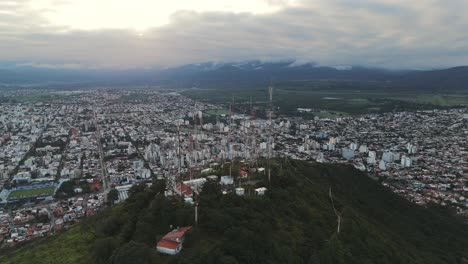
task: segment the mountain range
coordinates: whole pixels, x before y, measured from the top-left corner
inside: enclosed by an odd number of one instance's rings
[[[188,87],[213,83],[234,83],[259,82],[263,83],[283,81],[326,80],[362,82],[379,82],[397,86],[409,86],[418,88],[451,89],[465,89],[468,85],[468,66],[463,66],[445,69],[431,70],[393,70],[355,66],[322,66],[310,63],[301,64],[294,61],[274,62],[248,61],[244,62],[217,63],[211,62],[196,64],[190,64],[164,69],[141,69],[119,70],[79,69],[40,68],[28,66],[0,68],[0,84],[7,85],[36,85],[65,86],[70,84],[86,86],[115,85],[163,85]]]

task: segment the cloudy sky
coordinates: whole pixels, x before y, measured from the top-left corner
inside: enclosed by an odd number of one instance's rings
[[[238,61],[256,59],[268,61],[296,59],[300,62],[313,62],[323,65],[357,65],[393,68],[435,68],[468,65],[468,18],[465,14],[468,9],[468,0],[238,0],[0,0],[0,62],[40,67],[89,68],[118,68],[163,67],[209,61]]]

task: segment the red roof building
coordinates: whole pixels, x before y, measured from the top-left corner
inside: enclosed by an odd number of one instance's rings
[[[193,196],[193,192],[190,188],[190,187],[184,184],[177,184],[175,188],[176,193],[180,195],[180,196],[191,197]]]
[[[244,170],[241,170],[240,173],[241,177],[246,178],[244,177],[248,177],[248,173]]]
[[[174,230],[168,233],[158,242],[156,246],[158,252],[171,255],[175,255],[179,253],[182,249],[184,240],[185,240],[185,232],[191,229],[191,225],[187,227],[182,227]]]
[[[182,243],[168,240],[162,240],[157,243],[157,250],[162,253],[171,254],[175,255],[175,254],[179,253],[182,248]]]

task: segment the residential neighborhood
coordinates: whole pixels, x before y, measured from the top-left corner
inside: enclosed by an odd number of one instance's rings
[[[149,186],[157,179],[166,181],[167,190],[164,195],[182,197],[186,203],[196,206],[195,195],[200,192],[204,183],[211,180],[218,181],[224,193],[234,193],[238,195],[263,195],[268,192],[267,186],[255,186],[255,177],[272,177],[266,163],[255,165],[257,161],[278,157],[288,157],[312,162],[348,164],[362,171],[394,192],[419,205],[434,203],[453,208],[458,214],[468,217],[468,126],[467,109],[436,110],[408,112],[396,112],[345,117],[304,119],[292,116],[275,115],[270,119],[226,110],[226,106],[196,101],[174,91],[144,90],[93,90],[75,94],[66,101],[57,100],[49,103],[0,104],[0,199],[3,209],[0,213],[1,228],[0,239],[4,247],[24,241],[53,234],[110,205],[127,199],[130,188],[136,184],[143,183]],[[182,248],[182,242],[163,238],[158,244],[158,252],[176,255]],[[114,189],[119,193],[116,201],[108,201],[107,194]],[[177,233],[181,239],[186,230],[181,228],[167,235]]]

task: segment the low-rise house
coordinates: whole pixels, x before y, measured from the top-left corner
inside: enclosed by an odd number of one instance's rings
[[[183,247],[183,243],[185,239],[185,233],[192,228],[189,226],[187,227],[181,227],[174,230],[168,233],[157,243],[156,247],[158,252],[165,254],[174,255],[178,254],[182,249]]]
[[[232,185],[234,182],[233,178],[230,176],[221,176],[220,183],[223,185]]]
[[[245,193],[245,189],[240,187],[235,189],[236,195],[241,196],[243,196]]]
[[[255,189],[255,193],[258,195],[264,195],[267,190],[267,188],[265,187],[262,187]]]

